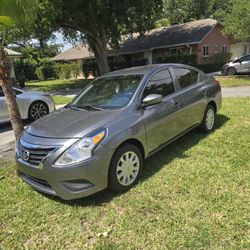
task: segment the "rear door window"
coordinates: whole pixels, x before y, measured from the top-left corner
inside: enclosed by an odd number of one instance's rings
[[[150,94],[158,94],[163,96],[164,97],[171,94],[175,92],[174,83],[169,71],[166,69],[164,70],[162,70],[153,75],[149,81],[146,88],[145,88],[143,96],[145,97]]]
[[[192,70],[181,68],[174,68],[174,71],[181,88],[182,89],[183,89],[192,85],[196,83],[197,83],[199,74],[199,72]]]

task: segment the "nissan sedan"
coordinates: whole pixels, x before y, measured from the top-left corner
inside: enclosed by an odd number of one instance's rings
[[[179,64],[163,64],[159,65],[151,65],[120,70],[103,75],[92,82],[67,106],[40,119],[26,128],[16,145],[16,159],[18,166],[18,174],[25,182],[38,191],[48,194],[57,196],[67,200],[85,197],[107,188],[117,192],[124,192],[137,183],[143,169],[143,163],[145,159],[179,137],[198,126],[206,132],[211,132],[214,128],[216,113],[221,108],[221,89],[219,83],[212,77],[207,76],[196,68]]]

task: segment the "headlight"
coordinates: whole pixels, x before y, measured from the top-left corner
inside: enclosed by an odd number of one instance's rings
[[[104,129],[98,129],[87,136],[81,139],[68,148],[58,159],[55,163],[55,165],[60,166],[70,165],[76,163],[86,160],[92,157],[93,153],[93,151],[105,136],[106,134],[106,130]]]

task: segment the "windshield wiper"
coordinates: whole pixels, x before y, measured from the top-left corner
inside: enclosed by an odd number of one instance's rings
[[[74,105],[70,105],[66,108],[70,108],[70,109],[79,111],[82,110]]]
[[[70,104],[72,105],[69,105],[69,108],[74,110],[78,110],[79,111],[84,109],[87,110],[85,109],[89,110],[102,111],[103,109],[90,105],[92,104],[79,105],[81,106],[74,105]]]
[[[86,109],[90,109],[94,110],[101,111],[104,109],[93,106],[91,104],[87,104],[85,105],[81,105],[80,108]]]

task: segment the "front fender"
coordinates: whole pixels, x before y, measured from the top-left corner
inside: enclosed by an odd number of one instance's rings
[[[103,140],[102,144],[112,149],[113,150],[115,150],[124,142],[131,139],[135,139],[139,141],[142,145],[144,148],[146,158],[148,154],[147,143],[147,142],[144,124],[142,118],[141,113],[139,110],[138,113],[130,116],[122,117],[121,118],[116,120],[117,121],[112,121],[112,124],[108,124],[107,129],[108,133],[106,139]]]

